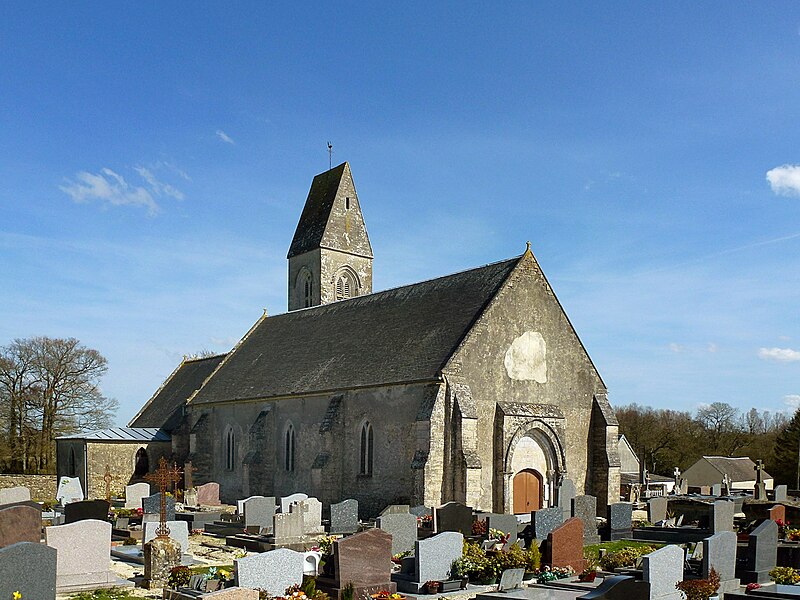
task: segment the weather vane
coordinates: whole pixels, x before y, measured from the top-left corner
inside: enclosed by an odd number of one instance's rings
[[[332,167],[332,146],[333,148],[331,141],[327,141],[327,145],[329,157],[329,171]]]

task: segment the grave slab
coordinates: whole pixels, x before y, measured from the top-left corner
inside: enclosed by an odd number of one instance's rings
[[[347,499],[342,502],[330,505],[330,534],[352,534],[357,532],[359,528],[359,522],[358,501],[354,499]]]
[[[354,583],[354,598],[367,598],[372,594],[384,590],[394,593],[396,586],[391,580],[391,556],[392,540],[391,535],[379,529],[374,529],[337,540],[334,544],[334,573],[332,578],[318,577],[317,582],[318,589],[327,593],[335,600],[341,598],[343,587],[349,582]]]
[[[752,583],[767,583],[770,579],[768,573],[777,563],[778,526],[774,521],[765,520],[750,533],[745,556],[738,574],[743,584]]]
[[[676,584],[683,580],[684,558],[684,552],[681,547],[674,545],[667,545],[643,557],[642,564],[643,580],[650,584],[650,600],[682,600],[682,593],[675,588]]]
[[[234,560],[235,579],[238,586],[248,588],[265,590],[270,596],[282,596],[287,588],[293,585],[302,583],[304,567],[304,561],[302,553],[287,549],[274,550]]]
[[[65,477],[60,477],[56,498],[62,506],[72,502],[81,501],[85,498],[79,478]]]
[[[301,493],[296,493],[285,497],[281,497],[280,504],[281,507],[280,512],[284,513],[288,513],[291,505],[295,503],[308,498],[308,495]]]
[[[165,523],[170,530],[169,537],[180,544],[182,554],[188,553],[189,545],[189,538],[188,523],[185,521],[172,520]],[[156,530],[159,526],[159,522],[149,522],[143,524],[143,536],[142,543],[145,544],[156,538]]]
[[[556,528],[548,535],[544,550],[543,563],[555,567],[571,567],[577,573],[582,572],[587,564],[583,556],[583,548],[584,542],[583,537],[584,525],[578,517],[572,517]]]
[[[452,563],[462,556],[464,536],[458,532],[443,532],[425,540],[416,541],[414,556],[403,560],[409,562],[413,561],[413,569],[411,573],[396,573],[392,575],[392,579],[397,585],[399,592],[418,594],[424,586],[427,581],[444,581],[449,580]]]
[[[110,503],[104,500],[85,500],[67,504],[64,509],[65,524],[75,523],[84,520],[92,520],[107,521],[110,509]]]
[[[737,535],[732,531],[724,531],[715,534],[703,540],[703,555],[701,573],[701,578],[708,579],[712,567],[720,577],[720,584],[719,593],[724,594],[725,592],[738,590],[739,582],[735,575],[737,544]]]
[[[40,543],[41,539],[41,511],[25,505],[19,505],[0,509],[0,548],[10,546],[20,542]]]
[[[220,487],[218,483],[214,482],[208,482],[210,483],[203,484],[196,487],[197,501],[198,505],[203,506],[218,506],[221,504],[219,495]]]
[[[0,506],[13,503],[30,501],[31,497],[29,488],[22,486],[17,486],[0,489]]]
[[[410,551],[414,549],[414,545],[417,540],[417,517],[409,513],[388,513],[377,518],[377,527],[388,533],[392,536],[392,555]]]
[[[151,493],[150,483],[141,482],[125,486],[125,503],[124,507],[128,509],[133,509],[142,508],[142,499],[150,495]]]
[[[471,507],[459,502],[449,502],[436,509],[434,519],[435,530],[437,533],[448,532],[458,532],[469,537],[472,533],[473,511]]]
[[[151,514],[160,515],[161,503],[161,493],[159,492],[152,495],[142,498],[142,508],[144,514]],[[171,521],[175,520],[175,500],[174,496],[167,496],[165,501],[166,509],[166,520]]]
[[[0,549],[0,598],[11,600],[15,592],[19,592],[23,600],[55,600],[56,592],[57,551],[37,541],[36,543],[28,542],[20,542]]]
[[[580,518],[584,526],[584,544],[596,544],[600,542],[600,537],[598,533],[596,516],[597,510],[597,500],[595,496],[587,495],[578,495],[573,499],[572,506],[572,516]]]
[[[575,483],[570,479],[564,478],[561,482],[556,491],[557,503],[558,507],[562,508],[563,516],[563,520],[565,521],[571,517],[572,500],[576,495]]]
[[[545,540],[550,533],[563,523],[563,512],[560,507],[553,507],[551,508],[544,508],[531,512],[531,525],[535,539],[540,540]]]

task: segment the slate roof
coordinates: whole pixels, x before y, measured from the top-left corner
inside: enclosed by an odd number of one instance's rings
[[[726,472],[733,482],[754,481],[756,477],[755,470],[755,463],[748,457],[734,457],[704,456],[703,458],[723,476]],[[762,471],[762,475],[764,480],[773,478],[766,471]]]
[[[366,230],[364,226],[349,164],[346,162],[314,177],[307,199],[287,255],[290,258],[321,247],[325,247],[354,253],[372,258],[372,250]],[[345,224],[341,212],[334,211],[334,203],[340,197],[340,208],[345,196],[350,197],[359,213],[355,218],[354,229],[345,232]]]
[[[73,439],[103,441],[140,442],[167,442],[171,441],[171,437],[169,433],[158,428],[147,428],[117,427],[108,429],[65,436],[61,436],[55,439]]]
[[[433,380],[519,261],[518,257],[452,275],[337,302],[262,318],[241,341],[191,401],[192,404],[297,395],[346,389],[362,386]]]
[[[181,415],[181,408],[195,391],[199,389],[204,381],[222,361],[225,354],[196,359],[184,360],[178,367],[167,379],[129,424],[132,427],[162,428],[171,432],[180,423]]]

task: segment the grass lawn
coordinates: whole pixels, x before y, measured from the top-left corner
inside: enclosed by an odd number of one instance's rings
[[[664,544],[656,544],[649,542],[622,540],[617,541],[603,542],[599,544],[590,545],[584,547],[584,557],[588,559],[591,563],[596,564],[599,560],[599,551],[602,547],[607,553],[615,552],[624,548],[631,547],[635,547],[650,546],[656,548],[660,548]]]

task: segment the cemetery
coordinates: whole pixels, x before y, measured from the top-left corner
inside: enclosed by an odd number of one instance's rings
[[[408,598],[550,599],[703,600],[713,597],[741,600],[745,596],[782,600],[800,596],[800,528],[791,528],[792,518],[800,514],[800,502],[780,487],[766,495],[727,490],[728,494],[672,494],[650,498],[645,502],[618,502],[599,508],[596,497],[575,494],[575,486],[566,478],[555,493],[555,505],[520,515],[482,512],[457,501],[431,507],[391,504],[375,518],[364,518],[355,498],[325,506],[318,499],[299,492],[285,497],[248,496],[229,506],[219,502],[220,486],[215,482],[194,486],[191,463],[180,468],[162,459],[157,469],[146,476],[147,483],[130,484],[119,498],[108,487],[106,498],[86,498],[79,481],[65,477],[59,481],[57,506],[46,508],[23,488],[0,489],[0,598],[55,600],[102,598],[234,599],[292,598],[300,600],[397,600]]]

